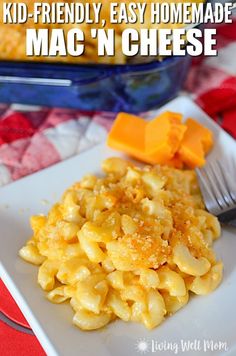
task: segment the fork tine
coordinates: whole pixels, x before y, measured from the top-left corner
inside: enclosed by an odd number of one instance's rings
[[[222,170],[219,169],[219,167],[217,167],[217,164],[213,165],[213,163],[209,164],[209,165],[211,169],[218,191],[221,195],[221,201],[224,206],[222,207],[225,209],[230,208],[231,204],[234,203],[227,189],[226,188],[224,180],[222,173]]]
[[[212,214],[217,215],[221,222],[229,222],[235,219],[236,213],[236,186],[233,180],[234,173],[234,169],[232,169],[236,163],[232,160],[228,160],[222,157],[224,167],[218,156],[210,159],[204,167],[196,169],[197,174],[199,179],[199,183],[202,193],[206,207]]]
[[[202,169],[208,178],[210,188],[211,188],[212,193],[214,196],[219,206],[220,210],[225,209],[226,205],[223,199],[222,200],[222,195],[217,185],[213,171],[213,170],[210,164],[208,162],[208,165]]]
[[[222,176],[225,189],[227,191],[228,197],[229,197],[231,201],[230,203],[236,204],[236,195],[234,191],[234,187],[232,187],[231,180],[230,178],[226,179],[225,173],[223,169],[221,164],[220,164],[219,160],[217,160],[217,164],[221,173]]]
[[[219,213],[219,209],[221,209],[221,206],[219,205],[217,200],[211,189],[210,190],[211,185],[209,181],[208,177],[205,173],[201,167],[201,169],[197,168],[196,170],[199,180],[198,178],[199,183],[206,207],[209,211],[216,215]]]

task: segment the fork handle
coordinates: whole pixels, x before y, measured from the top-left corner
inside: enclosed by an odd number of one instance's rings
[[[231,221],[230,220],[229,225],[230,225],[234,227],[236,227],[236,219]]]
[[[234,209],[231,209],[225,212],[220,214],[219,216],[218,214],[218,218],[221,223],[229,223],[234,226],[236,226],[236,208],[232,208]]]

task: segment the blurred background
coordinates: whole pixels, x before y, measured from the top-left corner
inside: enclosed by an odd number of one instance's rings
[[[11,104],[13,103],[53,107],[74,108],[84,110],[120,112],[124,111],[138,113],[156,108],[176,96],[182,87],[189,71],[191,59],[188,55],[179,57],[155,58],[147,58],[138,56],[128,58],[122,55],[121,42],[121,33],[128,26],[124,24],[116,25],[115,45],[116,57],[97,57],[97,43],[90,37],[90,29],[100,27],[96,25],[82,24],[78,27],[84,31],[86,40],[85,53],[79,57],[66,56],[46,57],[26,57],[26,28],[44,28],[50,31],[54,28],[62,28],[66,35],[70,29],[77,25],[46,25],[42,23],[34,24],[33,19],[29,19],[26,24],[16,25],[0,25],[0,41],[1,45],[0,58],[0,97],[2,102]],[[146,28],[174,28],[184,27],[184,24],[164,24],[152,25],[148,23],[142,24],[128,25],[137,29]],[[105,18],[107,22],[105,29],[113,27],[109,22],[109,7],[111,0],[103,2],[101,18]],[[147,3],[146,19],[150,12],[150,0],[140,0]],[[31,13],[33,10],[33,5],[35,1],[25,1]],[[205,0],[192,0],[193,3],[204,3]],[[48,4],[53,0],[47,0]]]
[[[206,57],[202,56],[192,59],[188,56],[182,57],[171,57],[142,64],[127,63],[122,56],[116,59],[120,63],[104,63],[90,62],[94,52],[91,46],[87,55],[82,63],[51,61],[26,61],[24,54],[24,34],[25,28],[17,26],[6,27],[1,23],[0,28],[0,187],[16,180],[80,153],[105,140],[107,134],[118,111],[138,113],[145,118],[153,117],[153,110],[178,95],[187,95],[205,110],[215,121],[236,138],[236,18],[232,24],[222,24],[217,27],[217,57]],[[45,354],[23,316],[2,282],[0,280],[0,355],[43,355]],[[32,1],[25,1],[30,5]]]

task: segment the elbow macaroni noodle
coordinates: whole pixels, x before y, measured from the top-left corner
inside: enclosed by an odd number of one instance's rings
[[[215,259],[211,242],[220,236],[220,226],[217,218],[205,211],[194,171],[182,170],[161,166],[138,168],[131,163],[119,158],[108,158],[102,164],[105,177],[86,176],[67,190],[59,203],[55,204],[46,216],[31,216],[31,224],[34,235],[18,253],[25,260],[39,266],[38,283],[47,293],[48,300],[54,303],[69,301],[75,312],[73,323],[84,330],[92,330],[100,328],[117,318],[127,321],[142,322],[150,330],[161,323],[167,315],[173,314],[188,302],[190,293],[204,295],[213,291],[221,283],[223,264]]]

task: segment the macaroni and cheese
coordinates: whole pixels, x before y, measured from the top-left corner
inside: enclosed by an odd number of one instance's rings
[[[212,292],[219,284],[222,278],[223,263],[216,260],[212,247],[212,242],[220,236],[220,225],[217,219],[205,210],[194,171],[176,169],[165,166],[147,166],[140,168],[121,158],[108,158],[102,164],[105,177],[88,175],[65,192],[60,202],[56,203],[46,216],[31,216],[33,236],[20,251],[19,255],[25,260],[39,266],[38,283],[47,293],[47,298],[54,303],[69,301],[75,312],[73,320],[74,324],[84,330],[92,330],[100,328],[117,318],[127,321],[142,322],[150,330],[161,323],[167,315],[173,314],[187,303],[191,293],[202,295]]]

